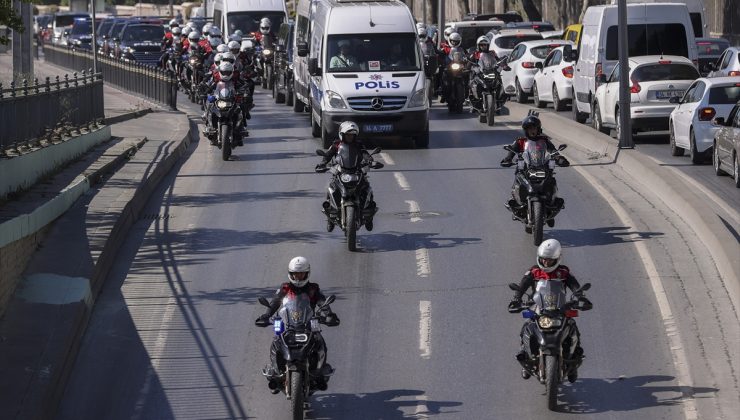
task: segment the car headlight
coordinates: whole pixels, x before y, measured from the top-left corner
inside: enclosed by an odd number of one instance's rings
[[[130,54],[133,54],[134,50],[135,51],[132,47],[127,47],[125,51]]]
[[[455,71],[457,71],[461,69],[463,67],[458,63],[455,63],[451,64],[451,69]]]
[[[559,326],[561,325],[561,320],[557,319],[555,319],[545,316],[541,316],[538,320],[539,326],[544,329],[547,329]]]
[[[341,95],[333,91],[327,90],[326,93],[326,99],[328,104],[330,108],[339,109],[346,109],[346,105]]]
[[[409,102],[408,108],[419,107],[425,106],[426,102],[426,97],[427,99],[426,90],[424,89],[420,89],[413,94]]]
[[[216,104],[219,109],[222,109],[227,108],[231,106],[231,102],[229,101],[222,100],[218,100]]]

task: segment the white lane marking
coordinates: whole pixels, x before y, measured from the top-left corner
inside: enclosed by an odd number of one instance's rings
[[[429,254],[426,248],[421,247],[421,244],[417,244],[416,256],[417,268],[417,276],[422,277],[428,277],[430,273]]]
[[[682,404],[685,420],[697,420],[698,416],[695,402],[689,391],[693,383],[690,372],[687,355],[682,343],[680,332],[670,306],[669,301],[656,266],[644,242],[640,241],[633,242],[642,260],[658,305],[661,315],[677,375],[677,382],[682,391]],[[573,167],[590,183],[612,208],[625,226],[635,226],[627,211],[599,184],[597,180],[580,167]]]
[[[431,355],[431,301],[420,301],[419,304],[420,317],[419,332],[419,344],[420,356],[424,359],[429,359]]]
[[[384,152],[381,152],[379,155],[387,165],[395,165],[395,161],[390,157],[390,155]]]
[[[409,206],[409,210],[410,214],[414,215],[410,219],[411,222],[414,223],[424,220],[420,217],[415,215],[419,215],[421,211],[419,206],[417,202],[412,200],[405,200],[405,201]]]
[[[427,404],[428,399],[427,395],[423,394],[423,395],[418,396],[417,404],[414,415],[414,418],[419,419],[429,419],[429,410]]]
[[[394,176],[398,184],[402,190],[406,191],[410,190],[410,188],[409,184],[404,175],[400,172],[393,172]]]

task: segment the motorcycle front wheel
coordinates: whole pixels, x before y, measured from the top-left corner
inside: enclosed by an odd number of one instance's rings
[[[303,380],[303,372],[296,371],[291,373],[290,388],[290,394],[291,398],[290,401],[293,420],[304,420],[304,403]]]
[[[557,356],[545,356],[546,381],[545,386],[546,384],[547,405],[549,410],[554,411],[557,409],[557,398],[559,379],[560,370]]]
[[[533,225],[533,229],[534,245],[539,246],[543,239],[544,213],[542,202],[538,201],[533,203],[533,215],[532,219]]]
[[[345,222],[346,230],[345,230],[348,248],[348,250],[352,252],[356,251],[356,230],[357,232],[356,219],[355,208],[352,206],[348,206],[346,209],[346,215]]]
[[[227,125],[222,125],[220,132],[220,138],[222,154],[222,158],[224,161],[228,161],[231,155],[231,128]]]
[[[488,126],[494,126],[496,102],[492,94],[488,94],[484,96],[486,102],[487,122]]]

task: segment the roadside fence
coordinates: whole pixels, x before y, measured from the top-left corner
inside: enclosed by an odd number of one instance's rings
[[[0,158],[21,154],[29,150],[62,141],[98,127],[104,118],[103,78],[100,73],[95,74],[89,69],[72,75],[56,76],[53,80],[48,77],[41,83],[37,78],[30,82],[24,79],[19,86],[11,82],[8,88],[0,82]]]

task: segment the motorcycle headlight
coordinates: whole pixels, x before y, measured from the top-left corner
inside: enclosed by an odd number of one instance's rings
[[[218,100],[216,104],[219,109],[222,109],[227,108],[231,106],[231,102],[230,101],[222,100]]]
[[[561,320],[552,318],[546,316],[542,316],[538,319],[538,323],[541,328],[546,329],[556,327],[561,325]]]
[[[455,71],[457,71],[461,69],[463,67],[458,63],[455,63],[451,64],[451,69]]]
[[[266,56],[270,56],[272,53],[273,52],[269,49],[265,49],[264,51],[263,49],[263,54]]]
[[[344,183],[346,183],[357,182],[359,179],[358,175],[345,173],[340,176],[340,180]]]
[[[198,60],[196,57],[191,57],[189,60],[189,62],[192,66],[193,65],[197,64]]]
[[[410,99],[408,107],[410,108],[417,107],[421,107],[425,105],[427,97],[425,88],[423,88],[415,92]]]
[[[341,95],[337,93],[327,89],[326,94],[326,100],[330,108],[339,109],[346,109],[346,105]]]

